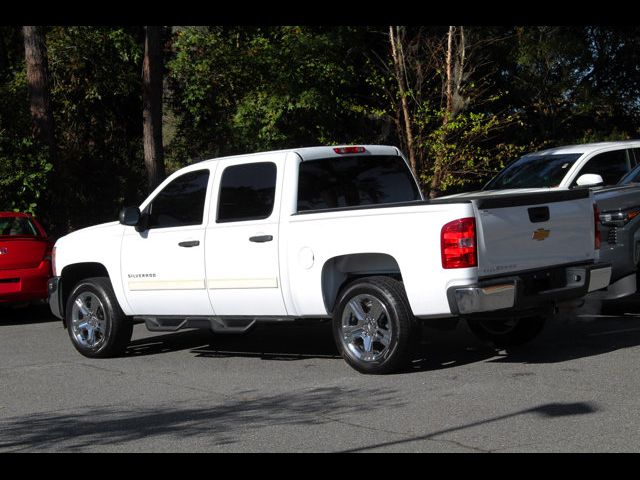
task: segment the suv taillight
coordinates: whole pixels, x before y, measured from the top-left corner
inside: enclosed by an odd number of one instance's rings
[[[599,209],[595,203],[593,204],[594,218],[594,249],[600,249],[601,243],[600,219],[600,214]]]
[[[625,210],[601,212],[599,217],[600,219],[600,223],[605,226],[616,227],[623,227],[632,220],[640,215],[640,207],[633,207]]]
[[[444,225],[441,231],[441,249],[442,265],[444,269],[477,267],[475,218],[469,217],[455,220]]]

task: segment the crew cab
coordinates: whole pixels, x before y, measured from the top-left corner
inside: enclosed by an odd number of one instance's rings
[[[601,300],[613,300],[633,294],[637,291],[637,271],[640,259],[640,186],[637,182],[638,171],[631,172],[640,162],[640,140],[606,142],[556,147],[528,154],[507,166],[483,187],[482,192],[535,188],[560,190],[591,189],[598,207],[602,240],[599,259],[612,264],[611,285],[605,290],[593,293],[589,297]]]
[[[151,331],[174,331],[183,328],[206,328],[218,332],[245,332],[258,322],[332,318],[333,334],[340,353],[349,364],[362,373],[389,373],[408,363],[422,320],[467,318],[475,321],[475,331],[506,343],[522,342],[536,334],[546,316],[558,302],[575,299],[609,284],[610,266],[596,263],[594,203],[589,190],[481,197],[458,200],[425,200],[402,154],[396,147],[367,145],[304,148],[219,158],[192,164],[170,175],[140,206],[123,208],[118,221],[79,230],[57,240],[54,251],[54,276],[49,283],[49,300],[52,312],[63,320],[75,349],[89,358],[124,354],[135,322],[144,322]],[[485,317],[500,318],[498,330],[486,327]]]

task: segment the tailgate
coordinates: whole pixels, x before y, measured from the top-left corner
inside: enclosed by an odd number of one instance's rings
[[[479,198],[473,200],[478,226],[478,260],[479,276],[483,277],[566,264],[592,261],[595,255],[594,242],[594,201],[587,189],[574,190],[548,191],[541,193],[520,193]]]
[[[10,270],[37,267],[43,259],[47,246],[46,241],[33,237],[18,237],[0,236],[0,270]]]

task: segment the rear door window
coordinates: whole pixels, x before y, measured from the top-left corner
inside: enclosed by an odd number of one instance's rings
[[[255,163],[230,166],[224,170],[221,180],[217,217],[217,223],[259,220],[269,218],[273,211],[275,196],[277,168],[274,162],[259,162]]]

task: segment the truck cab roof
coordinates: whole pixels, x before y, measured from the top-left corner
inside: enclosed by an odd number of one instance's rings
[[[337,145],[335,146],[322,146],[295,148],[247,154],[220,157],[203,160],[199,163],[208,162],[212,162],[225,159],[234,158],[240,158],[245,157],[253,159],[256,157],[278,153],[286,154],[292,152],[297,154],[304,161],[326,158],[338,157],[346,155],[400,155],[399,151],[396,147],[383,145]],[[337,153],[336,150],[350,148],[353,147],[361,147],[365,151],[354,153]]]

